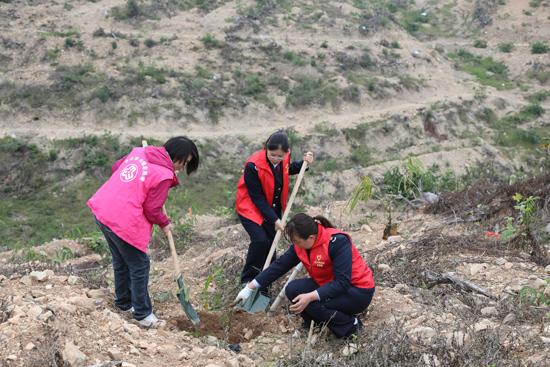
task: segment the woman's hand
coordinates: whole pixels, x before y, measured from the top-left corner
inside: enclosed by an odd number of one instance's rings
[[[274,224],[276,231],[279,231],[284,232],[284,225],[283,223],[279,218]]]
[[[303,158],[304,161],[308,163],[308,165],[311,165],[314,159],[313,154],[310,150],[309,152],[304,153]]]
[[[168,236],[168,234],[173,231],[174,225],[171,223],[170,223],[164,227],[162,227],[162,230],[166,236],[167,238]]]
[[[290,307],[290,311],[297,314],[303,312],[303,311],[309,304],[310,303],[314,301],[318,301],[317,294],[315,291],[307,293],[301,294],[296,297],[292,300],[293,304]]]

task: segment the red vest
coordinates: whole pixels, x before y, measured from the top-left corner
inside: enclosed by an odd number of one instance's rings
[[[348,234],[334,228],[326,228],[318,223],[318,232],[316,240],[309,252],[309,258],[306,250],[294,245],[295,252],[303,264],[312,279],[320,286],[331,282],[334,278],[332,261],[329,255],[329,247],[333,235],[338,234],[344,234],[351,240]],[[358,288],[373,288],[375,286],[371,269],[367,265],[355,247],[351,242],[352,250],[352,266],[351,285]]]
[[[258,176],[263,190],[264,195],[268,204],[272,206],[273,202],[274,190],[275,186],[273,173],[271,169],[271,164],[267,159],[265,150],[260,150],[252,155],[247,161],[245,165],[249,163],[254,163],[258,172]],[[259,209],[255,206],[248,193],[243,174],[238,183],[236,198],[236,210],[238,214],[254,222],[259,225],[263,224],[264,219]],[[288,197],[290,153],[287,153],[280,164],[283,164],[283,184],[281,196],[281,207],[284,213]]]

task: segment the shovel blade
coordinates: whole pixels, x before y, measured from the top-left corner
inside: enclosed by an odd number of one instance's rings
[[[242,304],[237,304],[235,307],[240,310],[250,313],[266,312],[270,302],[270,298],[261,294],[259,289],[255,289],[249,298]]]
[[[177,277],[176,281],[178,288],[177,292],[177,296],[182,307],[186,315],[193,324],[193,325],[197,325],[200,323],[200,319],[196,311],[193,307],[190,301],[188,288],[186,286],[181,274]]]

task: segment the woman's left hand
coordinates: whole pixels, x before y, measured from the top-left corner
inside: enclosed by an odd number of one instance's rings
[[[290,311],[294,313],[300,313],[313,301],[318,301],[317,296],[316,291],[312,292],[301,294],[296,297],[292,300],[293,304],[290,307]]]
[[[310,150],[309,152],[304,153],[303,158],[303,160],[307,162],[310,166],[314,159],[313,154]]]

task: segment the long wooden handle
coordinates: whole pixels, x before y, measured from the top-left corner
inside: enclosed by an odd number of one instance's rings
[[[294,201],[300,185],[305,172],[307,168],[307,162],[303,161],[300,171],[295,184],[293,190],[289,199],[281,220],[282,223],[285,224],[290,211],[292,205]],[[277,232],[271,246],[268,256],[264,265],[263,270],[264,270],[269,266],[277,245],[282,235],[282,231],[277,230]]]
[[[269,310],[271,312],[276,312],[285,296],[285,291],[286,287],[289,283],[295,279],[298,274],[303,268],[303,263],[300,262],[297,266],[295,266],[293,271],[271,306]]]

